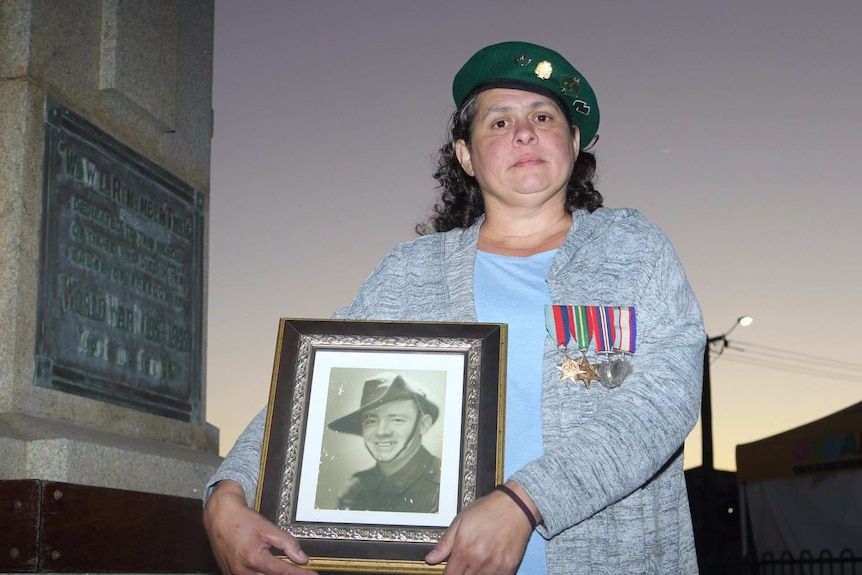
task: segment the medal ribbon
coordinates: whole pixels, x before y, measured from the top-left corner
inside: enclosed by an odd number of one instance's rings
[[[613,320],[614,316],[614,307],[592,306],[588,308],[588,317],[590,328],[590,332],[596,343],[596,351],[600,353],[611,352],[615,336],[615,332]]]
[[[636,318],[635,307],[582,306],[546,305],[545,310],[546,328],[549,334],[559,346],[565,348],[570,339],[574,339],[580,349],[585,351],[589,348],[591,341],[595,340],[597,352],[623,351],[634,354],[636,337]]]
[[[555,305],[545,305],[546,328],[548,333],[561,348],[565,348],[567,345],[572,333],[572,327],[573,322],[571,306]]]
[[[614,343],[617,338],[617,331],[615,321],[615,319],[618,314],[618,308],[612,307],[604,307],[605,314],[603,320],[606,332],[607,332],[606,340],[608,346],[607,351],[613,350]]]
[[[580,350],[586,351],[589,347],[591,339],[590,325],[588,315],[589,306],[573,306],[574,318],[574,328],[573,335]]]
[[[636,345],[636,315],[634,307],[621,307],[616,309],[614,321],[616,331],[616,335],[614,339],[614,349],[623,351],[634,354]]]

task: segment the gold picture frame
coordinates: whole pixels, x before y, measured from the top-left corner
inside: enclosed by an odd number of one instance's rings
[[[446,564],[430,566],[424,560],[457,513],[502,481],[505,396],[506,324],[330,320],[285,318],[280,320],[255,509],[296,538],[310,559],[308,569],[360,573],[441,573]],[[344,486],[356,482],[361,474],[376,473],[381,456],[363,442],[362,431],[341,432],[334,422],[352,420],[378,377],[393,378],[414,391],[419,415],[431,411],[418,441],[437,460],[439,483],[430,483],[432,490],[416,491],[423,496],[399,499],[394,507],[387,503],[344,504]],[[410,506],[425,500],[435,499],[434,505],[418,509]],[[399,444],[392,439],[383,448]],[[383,473],[380,481],[390,480]]]

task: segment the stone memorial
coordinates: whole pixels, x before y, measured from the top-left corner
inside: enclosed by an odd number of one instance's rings
[[[217,430],[206,423],[205,399],[207,226],[212,118],[213,0],[0,0],[0,377],[0,480],[37,480],[194,498],[219,463]]]

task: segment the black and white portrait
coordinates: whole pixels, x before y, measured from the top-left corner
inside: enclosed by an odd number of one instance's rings
[[[463,356],[441,353],[396,354],[379,352],[318,352],[316,356],[297,510],[298,519],[307,511],[309,520],[323,518],[348,522],[420,525],[445,525],[454,517],[457,507],[463,368]]]

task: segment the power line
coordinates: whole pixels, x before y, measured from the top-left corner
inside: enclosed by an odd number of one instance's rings
[[[862,383],[862,364],[818,356],[755,344],[734,341],[722,346],[717,352],[711,363],[715,361],[726,351],[732,352],[726,356],[726,361],[797,374],[806,370],[811,371],[816,369],[816,377],[851,382]]]
[[[843,368],[862,371],[862,363],[856,363],[813,355],[809,353],[804,353],[780,349],[753,343],[743,342],[734,340],[733,344],[737,345],[742,347],[742,351],[747,351],[758,352],[767,355],[771,354],[777,356],[795,358],[804,357],[808,360],[813,360],[819,363],[830,364],[837,366],[842,366]]]
[[[766,361],[750,360],[735,355],[727,357],[726,361],[733,363],[743,364],[792,373],[799,375],[800,371],[806,366],[796,367],[791,367],[784,364],[772,363]],[[819,379],[830,379],[851,382],[862,383],[862,377],[835,372],[821,371],[816,371],[815,375]]]

